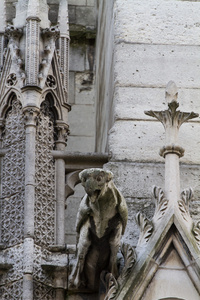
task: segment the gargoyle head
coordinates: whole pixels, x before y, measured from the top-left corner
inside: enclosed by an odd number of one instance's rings
[[[84,188],[89,197],[91,202],[95,202],[98,198],[101,193],[105,188],[107,184],[113,177],[113,176],[112,172],[103,170],[104,169],[97,168],[93,168],[91,169],[86,169],[81,172],[80,171],[79,177]]]

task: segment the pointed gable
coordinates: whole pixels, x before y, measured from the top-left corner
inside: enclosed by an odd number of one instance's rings
[[[141,300],[162,299],[166,299],[166,294],[168,298],[183,299],[188,299],[199,300],[199,294],[196,289],[187,271],[187,267],[182,260],[177,251],[171,244],[166,254],[166,257],[162,264],[159,266],[157,271],[153,277],[144,294]]]

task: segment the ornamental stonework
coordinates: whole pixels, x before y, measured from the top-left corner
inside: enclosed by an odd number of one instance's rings
[[[54,242],[54,235],[55,227],[54,229],[55,215],[55,172],[54,161],[51,152],[54,146],[54,123],[53,114],[49,106],[48,102],[44,102],[42,105],[40,114],[38,118],[36,140],[36,188],[35,211],[35,241],[38,245],[45,246],[52,245]]]
[[[3,147],[6,148],[6,154],[3,160],[2,188],[1,203],[1,214],[2,242],[9,246],[17,244],[23,239],[24,206],[24,193],[25,171],[25,137],[24,118],[21,105],[16,98],[12,101],[11,108],[7,114],[5,122],[5,126],[3,134]]]

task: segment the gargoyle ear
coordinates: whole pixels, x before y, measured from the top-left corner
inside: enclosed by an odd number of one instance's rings
[[[85,170],[84,170],[80,172],[79,174],[79,178],[82,182],[82,180],[85,173]]]
[[[106,171],[107,177],[107,182],[108,182],[113,179],[113,173],[110,171]]]

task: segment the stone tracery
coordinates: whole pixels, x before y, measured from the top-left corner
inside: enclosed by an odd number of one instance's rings
[[[18,99],[15,97],[12,101],[10,109],[6,117],[5,126],[3,134],[3,147],[7,149],[7,152],[3,160],[2,194],[1,220],[2,232],[2,242],[4,242],[8,245],[12,245],[17,244],[22,241],[23,235],[23,226],[24,204],[24,185],[25,171],[24,167],[25,159],[25,147],[25,137],[24,118],[21,105]],[[12,221],[14,221],[14,225],[8,217],[9,214],[12,215]]]
[[[35,217],[35,226],[36,238],[37,244],[46,246],[54,244],[54,232],[55,228],[54,224],[55,216],[55,172],[54,161],[51,152],[54,147],[54,141],[55,131],[54,127],[55,121],[55,117],[47,99],[42,104],[40,113],[38,117],[37,125],[36,144],[36,194]]]

